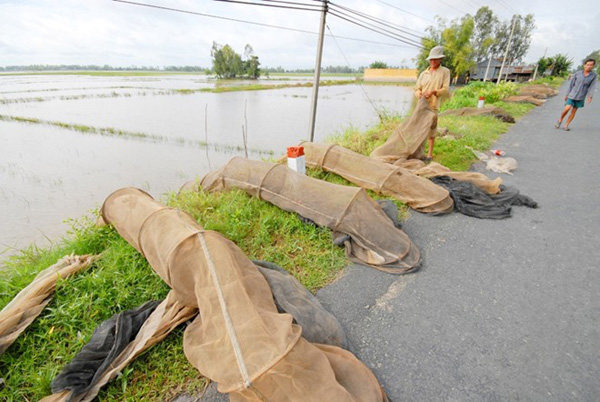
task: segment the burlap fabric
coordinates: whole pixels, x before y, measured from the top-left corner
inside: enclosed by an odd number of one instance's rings
[[[199,308],[200,314],[187,328],[184,335],[184,351],[189,361],[204,375],[219,384],[219,391],[230,393],[231,401],[382,401],[387,400],[378,382],[369,369],[350,353],[338,347],[312,344],[301,337],[301,328],[293,324],[291,315],[278,313],[267,281],[254,265],[235,244],[215,232],[203,230],[190,216],[180,211],[164,207],[154,201],[151,196],[138,189],[127,188],[116,191],[105,200],[101,210],[103,219],[114,226],[121,235],[146,257],[155,271],[173,289],[169,295],[188,307]]]
[[[396,165],[404,167],[415,174],[422,177],[431,178],[439,176],[448,176],[456,180],[472,183],[479,188],[489,194],[497,194],[501,192],[502,177],[498,177],[492,180],[482,173],[463,171],[465,172],[452,171],[448,168],[436,162],[431,162],[427,164],[420,160],[413,159],[406,161],[397,161]]]
[[[457,109],[447,110],[440,114],[440,116],[451,115],[455,115],[467,117],[476,116],[480,116],[485,115],[494,117],[505,122],[511,123],[515,123],[514,117],[504,110],[498,107],[492,106],[481,107],[483,108],[468,107]]]
[[[83,256],[66,256],[62,258],[55,264],[40,272],[30,284],[20,292],[17,295],[13,300],[0,311],[0,356],[14,341],[35,319],[42,311],[52,298],[56,285],[57,280],[69,277],[88,267],[98,256],[85,255]]]
[[[371,152],[370,157],[376,159],[389,163],[393,163],[399,159],[420,159],[425,156],[423,150],[424,143],[428,136],[435,136],[437,124],[437,112],[431,109],[424,98],[420,98],[412,115],[406,121],[399,125],[386,142]]]
[[[526,96],[531,96],[538,99],[547,99],[554,96],[558,95],[558,91],[552,87],[545,84],[539,84],[537,85],[525,85],[521,87],[519,91],[519,95]]]
[[[506,102],[521,103],[529,103],[533,104],[537,106],[540,106],[544,104],[546,100],[544,99],[539,99],[529,95],[525,96],[517,95],[513,96],[510,96],[502,100]]]
[[[447,190],[422,177],[416,175],[407,169],[380,161],[352,151],[338,145],[331,145],[316,143],[305,142],[301,144],[304,148],[306,165],[312,168],[319,168],[339,175],[359,186],[400,200],[419,212],[437,214],[450,213],[453,209],[453,202]]]
[[[198,182],[192,181],[185,184],[181,189],[215,191],[237,188],[288,211],[295,212],[319,225],[332,229],[336,238],[340,232],[348,236],[344,243],[348,259],[391,273],[401,274],[415,271],[420,265],[420,253],[406,234],[401,230],[396,228],[377,203],[369,197],[364,189],[333,184],[305,176],[290,169],[286,165],[268,163],[235,157],[220,169],[206,175]]]

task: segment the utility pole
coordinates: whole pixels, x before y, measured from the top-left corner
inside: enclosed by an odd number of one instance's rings
[[[321,19],[319,35],[317,52],[313,88],[312,101],[310,118],[309,127],[310,141],[313,142],[314,138],[318,94],[320,75],[322,54],[327,8],[327,0],[322,0],[323,8],[321,16]]]
[[[501,67],[496,85],[498,85],[499,84],[501,80],[505,62],[508,55],[508,53],[510,46],[516,23],[516,19],[513,15],[513,22],[511,32],[509,36],[509,39],[506,48],[505,53]]]
[[[539,64],[537,63],[536,62],[536,67],[534,73],[532,81],[535,81],[537,75],[538,69]],[[545,52],[542,58],[545,59],[546,54],[548,49],[548,47],[546,47]]]
[[[483,81],[484,83],[487,79],[487,78],[490,66],[492,58],[492,54],[490,53],[486,69]]]

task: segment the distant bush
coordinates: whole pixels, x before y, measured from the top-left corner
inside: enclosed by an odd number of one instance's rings
[[[516,94],[518,88],[517,84],[510,82],[505,82],[498,85],[490,82],[473,82],[453,92],[451,99],[441,105],[441,110],[456,109],[464,107],[476,107],[480,97],[484,97],[486,103],[494,103],[500,101],[506,97]]]

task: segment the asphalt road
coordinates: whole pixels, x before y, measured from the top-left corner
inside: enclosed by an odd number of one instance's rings
[[[563,106],[564,86],[561,93],[517,122],[495,145],[517,160],[519,165],[513,176],[503,174],[504,184],[515,187],[538,202],[541,208],[513,207],[513,217],[501,221],[472,218],[455,212],[445,216],[428,216],[414,212],[402,227],[420,249],[424,258],[423,268],[414,274],[395,276],[357,265],[348,267],[343,277],[317,293],[323,305],[339,318],[347,332],[355,354],[372,369],[393,401],[600,401],[600,97],[579,111],[569,132],[555,129],[554,124]],[[473,170],[486,171],[479,163]],[[490,178],[499,175],[488,171]]]

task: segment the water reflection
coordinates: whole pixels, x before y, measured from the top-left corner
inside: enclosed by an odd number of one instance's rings
[[[157,198],[167,191],[178,189],[185,181],[219,167],[235,155],[243,155],[242,126],[248,131],[248,148],[259,150],[249,157],[258,158],[283,154],[286,148],[308,138],[311,88],[290,88],[243,92],[182,94],[170,91],[177,89],[197,89],[215,84],[202,76],[111,77],[69,76],[0,76],[0,116],[37,119],[38,124],[0,120],[0,248],[22,248],[33,242],[43,245],[50,239],[57,240],[68,228],[63,220],[78,217],[95,208],[114,190],[126,186],[140,187]],[[412,90],[407,87],[345,85],[320,88],[315,137],[317,142],[350,126],[364,129],[378,122],[378,111],[408,112],[412,99]],[[39,121],[112,129],[118,134],[111,136],[56,127]],[[45,98],[37,101],[13,101],[37,96]],[[198,143],[205,141],[210,144],[207,150]],[[115,96],[93,97],[114,92]],[[132,137],[132,132],[149,136]],[[151,140],[151,136],[165,138]]]

